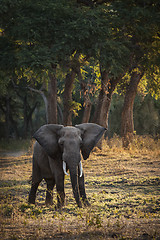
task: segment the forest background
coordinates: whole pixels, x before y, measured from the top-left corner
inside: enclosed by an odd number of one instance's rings
[[[0,138],[29,138],[37,128],[46,123],[55,123],[70,125],[85,122],[93,122],[108,128],[109,138],[115,133],[122,136],[124,148],[128,146],[134,134],[149,134],[156,138],[160,133],[160,4],[158,0],[54,0],[26,0],[0,0],[0,110]]]

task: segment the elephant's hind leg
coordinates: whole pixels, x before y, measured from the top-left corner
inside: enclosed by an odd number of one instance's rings
[[[36,160],[34,155],[33,156],[32,174],[32,181],[31,190],[30,190],[28,202],[32,204],[35,204],[36,194],[37,190],[39,185],[42,180],[41,172],[39,167],[36,161],[34,160]]]
[[[46,205],[53,205],[53,189],[55,184],[55,180],[53,179],[45,179],[47,184],[46,199],[45,201]]]

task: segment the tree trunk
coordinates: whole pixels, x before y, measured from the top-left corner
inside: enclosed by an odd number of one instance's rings
[[[6,138],[9,139],[10,133],[10,122],[9,118],[10,112],[10,98],[8,97],[6,97],[6,108],[5,115],[5,119],[6,125],[5,123],[6,129],[5,128],[6,131]]]
[[[64,105],[63,114],[63,122],[64,126],[71,126],[72,124],[72,108],[71,110],[72,102],[72,93],[73,85],[75,77],[76,74],[74,70],[71,71],[71,72],[67,74],[65,82],[65,87],[63,95],[63,107]]]
[[[48,124],[57,124],[57,80],[55,75],[53,72],[49,74],[49,79],[50,81],[49,80],[48,93]]]
[[[88,123],[89,121],[91,112],[92,104],[88,95],[86,97],[85,95],[84,102],[84,108],[85,106],[82,120],[82,123]]]
[[[83,91],[84,105],[84,111],[82,121],[82,123],[88,123],[90,118],[91,111],[92,105],[89,95],[87,87],[87,83],[83,81],[80,71],[80,68],[79,70],[78,77],[80,82],[82,91]]]
[[[104,70],[101,74],[101,88],[98,99],[98,102],[95,110],[93,122],[94,122],[108,129],[108,123],[109,111],[111,103],[112,96],[116,86],[119,81],[121,80],[122,76],[115,78],[108,79],[108,73],[105,71]]]
[[[133,109],[135,97],[137,92],[137,88],[141,78],[142,78],[143,74],[137,73],[138,72],[133,72],[131,76],[130,82],[125,96],[124,102],[121,119],[121,133],[123,145],[123,147],[128,148],[131,141],[132,141],[134,129],[133,113]]]
[[[105,71],[104,70],[101,74],[101,88],[98,99],[98,102],[95,110],[93,122],[98,124],[108,129],[108,123],[109,113],[112,97],[113,93],[118,82],[121,80],[122,76],[115,78],[108,79],[108,73]],[[101,149],[102,149],[102,139],[101,139],[98,144],[97,147]]]
[[[57,106],[58,118],[58,124],[63,124],[63,113],[61,108],[59,104],[57,102]]]
[[[45,108],[46,124],[47,123],[48,125],[49,119],[48,114],[49,116],[48,112],[49,108],[48,107],[48,100],[44,92],[43,91],[39,91],[39,93],[42,97],[44,102]]]
[[[88,123],[90,118],[91,111],[92,105],[89,95],[88,91],[86,90],[88,90],[87,83],[83,80],[80,68],[80,65],[78,65],[76,71],[77,71],[78,79],[80,83],[83,94],[84,104],[83,103],[84,109],[83,117],[82,119],[82,123]]]
[[[15,138],[18,139],[19,135],[18,129],[17,126],[17,122],[13,119],[12,114],[11,112],[10,117],[10,121],[12,126],[14,130]]]
[[[24,135],[24,138],[27,138],[28,133],[27,135],[28,131],[28,124],[27,109],[27,96],[25,95],[23,99],[23,107],[24,121],[24,128],[23,126],[24,130],[24,134],[23,132]]]
[[[93,122],[94,122],[102,126],[107,127],[106,118],[106,112],[104,108],[105,104],[107,101],[108,85],[109,81],[108,77],[108,73],[106,71],[102,71],[104,72],[101,72],[101,88],[98,99],[98,102],[95,110]],[[104,116],[105,114],[105,118],[104,120]]]
[[[28,86],[27,88],[32,91],[37,93],[40,94],[43,99],[45,107],[46,122],[48,125],[48,100],[44,92],[42,91],[44,90],[38,90]],[[45,90],[46,92],[46,89]]]
[[[33,133],[32,128],[32,116],[35,109],[38,103],[37,101],[31,109],[28,103],[27,95],[25,95],[23,99],[23,104],[24,120],[24,138],[27,138],[30,134],[30,133],[32,134]],[[11,122],[13,123],[13,119]]]
[[[32,135],[33,134],[33,130],[32,117],[34,111],[38,103],[39,102],[35,102],[34,106],[31,108],[29,106],[29,111],[28,109],[29,112],[27,117],[28,121],[28,127],[30,127],[30,134]]]

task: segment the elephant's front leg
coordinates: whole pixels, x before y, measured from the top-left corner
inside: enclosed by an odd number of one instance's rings
[[[62,208],[64,204],[65,200],[64,183],[64,177],[63,166],[62,168],[63,162],[59,158],[57,155],[57,160],[55,160],[49,157],[49,160],[51,171],[55,181],[57,193],[57,208]]]
[[[52,205],[53,203],[53,190],[55,183],[55,182],[54,178],[48,179],[49,178],[45,179],[47,184],[46,199],[45,201],[46,205]]]
[[[90,204],[88,200],[87,199],[85,189],[84,176],[84,172],[81,178],[79,175],[78,179],[79,187],[80,195],[85,206],[90,206]]]
[[[61,175],[57,176],[56,181],[57,198],[57,208],[60,209],[64,206],[65,199],[64,184],[64,174],[62,173]]]

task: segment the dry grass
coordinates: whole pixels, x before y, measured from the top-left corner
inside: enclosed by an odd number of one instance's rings
[[[87,161],[83,161],[83,165],[85,174],[86,190],[89,199],[91,203],[91,208],[86,208],[78,209],[73,198],[71,189],[70,178],[66,177],[65,183],[66,199],[66,204],[61,213],[55,211],[54,206],[49,208],[44,205],[45,195],[45,182],[41,183],[38,193],[36,206],[27,204],[28,193],[30,188],[29,179],[31,175],[31,165],[32,157],[30,153],[20,156],[2,156],[0,164],[1,177],[0,186],[0,195],[1,205],[0,209],[1,233],[1,239],[84,239],[160,239],[160,142],[155,142],[152,138],[146,137],[135,137],[134,142],[129,150],[123,150],[121,140],[115,136],[107,145],[104,141],[102,151],[96,148]],[[56,204],[56,191],[53,198]]]

